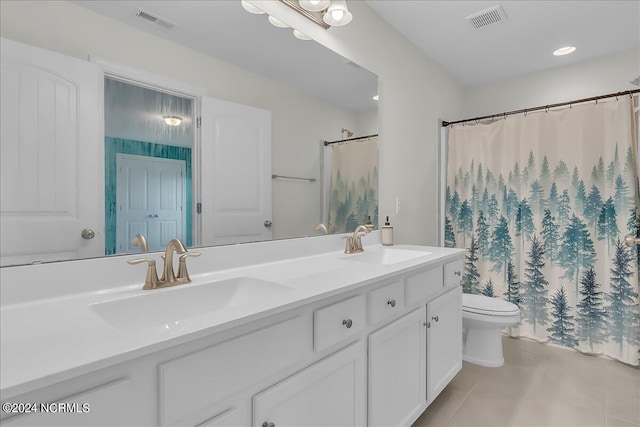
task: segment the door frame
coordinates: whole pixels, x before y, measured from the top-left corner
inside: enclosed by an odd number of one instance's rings
[[[169,78],[164,76],[118,63],[108,59],[93,55],[89,55],[89,61],[102,67],[104,77],[152,90],[193,99],[193,123],[197,123],[197,118],[201,117],[201,110],[202,98],[207,96],[208,92],[205,88]],[[192,156],[191,169],[192,177],[191,224],[192,246],[201,246],[202,227],[197,207],[201,200],[201,162],[201,128],[195,125],[192,139]]]

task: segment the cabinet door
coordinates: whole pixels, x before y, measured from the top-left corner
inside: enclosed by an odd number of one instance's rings
[[[253,427],[269,426],[274,427],[342,427],[366,425],[366,400],[365,351],[363,342],[358,342],[324,359],[253,397],[254,413]]]
[[[429,325],[427,335],[427,385],[428,401],[432,402],[458,372],[462,366],[462,289],[458,287],[435,299],[427,304],[427,320]]]
[[[407,425],[410,418],[423,408],[426,400],[426,388],[425,379],[426,367],[425,346],[426,342],[425,323],[425,306],[419,308],[379,330],[369,335],[369,426],[382,426],[391,427]]]

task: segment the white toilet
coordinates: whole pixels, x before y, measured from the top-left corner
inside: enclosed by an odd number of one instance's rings
[[[479,295],[462,293],[463,342],[463,360],[470,363],[487,367],[501,367],[504,363],[501,335],[502,328],[516,325],[520,320],[520,310],[517,305],[500,299]]]

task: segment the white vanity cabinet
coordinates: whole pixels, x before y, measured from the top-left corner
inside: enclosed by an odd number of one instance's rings
[[[427,363],[427,400],[430,404],[460,370],[462,366],[462,290],[459,285],[446,293],[434,299],[427,304],[427,353],[426,357]]]
[[[225,329],[200,333],[196,336],[95,371],[86,371],[79,375],[12,398],[9,402],[56,402],[88,404],[91,411],[84,413],[43,413],[2,417],[2,424],[9,426],[131,426],[270,427],[408,427],[414,422],[461,368],[462,344],[461,290],[459,283],[460,261],[455,253],[444,260],[421,264],[372,277],[347,289],[267,314]]]
[[[408,425],[424,406],[426,399],[426,336],[425,307],[423,306],[369,335],[368,398],[368,425],[377,427],[402,426]]]
[[[254,396],[253,401],[253,427],[294,427],[311,426],[334,427],[353,427],[366,425],[366,358],[364,342],[360,341],[341,350]]]

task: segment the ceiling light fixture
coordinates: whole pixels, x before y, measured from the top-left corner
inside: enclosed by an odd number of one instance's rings
[[[290,26],[278,19],[270,15],[269,15],[268,19],[271,24],[279,28],[289,28]]]
[[[299,0],[299,5],[304,9],[311,12],[320,12],[326,9],[330,5],[331,1],[329,0]]]
[[[576,47],[572,46],[568,46],[557,49],[553,53],[553,55],[556,56],[562,56],[567,55],[573,53],[576,49]]]
[[[180,125],[182,121],[182,117],[169,115],[164,115],[163,118],[167,125],[172,126],[176,126]]]
[[[294,29],[293,32],[294,36],[299,39],[302,40],[309,41],[307,40],[312,40],[312,38],[301,32],[296,29]]]
[[[374,100],[377,101],[379,100],[379,95],[377,94],[371,98]]]
[[[254,5],[245,0],[242,0],[241,3],[242,7],[247,11],[253,14],[259,15],[264,14],[266,13]]]
[[[325,23],[331,26],[342,26],[347,24],[351,21],[353,16],[349,11],[346,4],[346,0],[333,0],[329,6],[324,14],[323,19]]]

